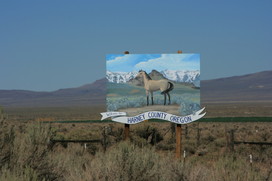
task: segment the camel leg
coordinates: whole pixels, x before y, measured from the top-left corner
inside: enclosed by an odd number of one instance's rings
[[[164,93],[164,105],[166,105],[166,93]]]
[[[153,96],[153,92],[151,92],[151,97],[152,105],[154,105]]]
[[[149,93],[150,92],[146,91],[147,103],[147,107],[149,104]]]
[[[172,104],[171,103],[170,95],[167,91],[168,99],[168,105]]]

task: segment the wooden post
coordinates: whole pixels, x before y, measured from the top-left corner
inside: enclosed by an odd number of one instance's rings
[[[125,128],[124,133],[124,140],[128,140],[129,139],[130,125],[129,124],[125,124],[124,130]],[[129,51],[125,51],[124,54],[129,54]]]
[[[128,140],[129,136],[130,126],[129,124],[125,124],[124,138],[124,140]]]
[[[181,124],[176,124],[176,158],[179,159],[180,159],[181,155],[181,149],[182,151],[181,146]]]
[[[234,150],[234,130],[232,130],[234,129],[230,130],[230,150],[233,154]]]
[[[106,152],[107,146],[107,135],[106,131],[107,127],[105,126],[102,133],[103,138],[102,143],[103,147],[103,151]]]
[[[181,152],[182,148],[181,141],[181,133],[182,135],[181,130],[182,130],[181,128],[181,124],[176,124],[176,158],[179,159],[181,158]],[[177,53],[180,54],[183,52],[180,50],[179,49]]]
[[[197,123],[197,140],[196,144],[197,142],[197,148],[200,144],[200,136],[201,128],[199,128],[199,123]]]
[[[188,125],[186,123],[185,128],[185,139],[189,139],[188,132]]]

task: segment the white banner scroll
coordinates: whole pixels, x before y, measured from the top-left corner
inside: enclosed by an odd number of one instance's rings
[[[197,120],[205,116],[206,112],[202,114],[200,114],[205,108],[205,107],[198,111],[193,114],[185,116],[178,116],[171,114],[163,112],[157,111],[151,111],[147,112],[131,117],[122,117],[126,115],[126,113],[124,112],[107,112],[101,113],[102,117],[101,121],[102,120],[111,117],[113,121],[125,124],[136,124],[141,122],[145,120],[152,119],[159,119],[169,121],[178,124],[187,124]]]
[[[103,115],[102,116],[101,120],[103,120],[110,117],[127,116],[125,115],[128,115],[124,112],[104,112],[99,114]]]

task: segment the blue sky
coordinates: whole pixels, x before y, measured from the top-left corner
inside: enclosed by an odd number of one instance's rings
[[[256,1],[257,0],[237,1],[232,0],[226,1],[217,1],[213,0],[207,1],[197,0],[193,1],[173,0],[166,1],[160,0],[139,1],[111,0],[92,1],[84,0],[79,1],[69,0],[50,0],[44,1],[28,0],[24,1],[18,0],[1,0],[0,5],[0,89],[20,89],[42,91],[50,91],[62,88],[75,87],[83,85],[105,77],[106,67],[106,54],[123,54],[124,51],[128,51],[132,54],[152,54],[175,53],[180,49],[185,53],[199,53],[201,58],[201,76],[203,80],[246,74],[267,70],[272,70],[271,58],[272,46],[272,25],[271,21],[272,15],[272,2],[268,0]]]
[[[107,63],[106,64],[106,68],[108,71],[115,72],[130,72],[135,71],[144,70],[149,73],[150,72],[154,69],[158,71],[167,70],[200,70],[200,55],[198,54],[134,54],[122,55],[118,54],[120,55],[107,55],[106,59]]]

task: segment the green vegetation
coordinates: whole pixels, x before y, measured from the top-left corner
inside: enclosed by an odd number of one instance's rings
[[[203,118],[198,121],[200,122],[272,122],[272,117],[220,117],[216,118]]]
[[[223,118],[220,117],[216,118],[202,118],[196,122],[233,122],[272,122],[272,117],[221,117]],[[81,120],[77,121],[71,120],[67,120],[65,121],[42,121],[45,123],[111,123],[114,121],[108,120]],[[151,119],[150,122],[169,122],[167,121],[166,121],[158,119]]]
[[[84,123],[58,124],[45,124],[35,121],[24,122],[12,121],[8,119],[0,119],[0,180],[25,181],[48,180],[125,180],[186,180],[190,181],[201,180],[205,181],[230,180],[252,181],[257,180],[272,180],[272,170],[270,166],[272,159],[271,154],[272,148],[268,146],[258,146],[236,145],[233,152],[229,148],[230,144],[228,134],[231,130],[235,130],[235,140],[258,141],[272,142],[270,123],[234,123],[200,122],[182,126],[183,130],[182,146],[186,151],[186,158],[181,160],[175,159],[175,125],[167,122],[145,122],[131,127],[130,138],[129,142],[123,142],[123,124],[108,122],[88,124]],[[94,143],[71,143],[65,144],[57,143],[52,146],[51,139],[101,139],[102,144]],[[253,164],[249,160],[249,154],[253,155]]]
[[[85,107],[55,107],[17,108],[5,108],[5,113],[2,114],[2,117],[11,121],[27,122],[32,121],[50,122],[61,123],[100,123],[111,122],[110,120],[106,120],[100,121],[101,117],[100,113],[106,111],[106,106],[102,105],[101,106]],[[201,119],[197,122],[272,122],[271,110],[271,106],[267,105],[263,107],[257,104],[256,107],[251,107],[251,105],[231,105],[227,105],[219,106],[218,105],[214,106],[208,105],[205,110],[207,113],[207,117]],[[161,120],[150,120],[153,122],[166,122]],[[252,114],[245,115],[244,111],[245,112],[252,112]],[[1,109],[3,113],[3,109]]]

